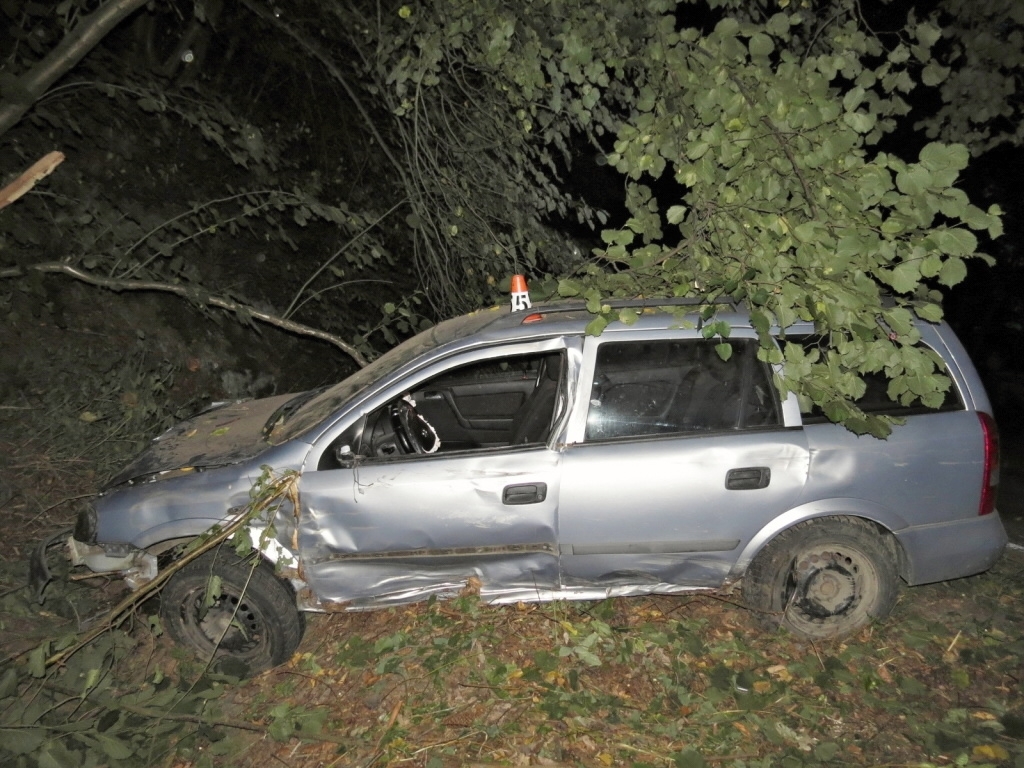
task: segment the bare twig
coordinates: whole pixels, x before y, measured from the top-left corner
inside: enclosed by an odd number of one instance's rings
[[[401,178],[405,181],[406,167],[400,163],[354,88],[328,53],[315,42],[283,19],[274,16],[269,5],[246,0],[242,0],[242,4],[251,12],[279,29],[289,36],[310,56],[320,62],[330,76],[341,85],[355,106],[375,141]]]
[[[350,239],[329,258],[316,269],[297,291],[291,302],[283,314],[283,318],[288,319],[298,307],[299,299],[312,282],[340,256],[344,253],[363,236],[378,225],[393,212],[408,201],[404,198]]]
[[[0,135],[4,134],[30,109],[32,105],[53,83],[70,70],[96,46],[104,36],[129,15],[145,4],[147,0],[107,0],[93,12],[80,20],[70,32],[51,50],[47,56],[15,81],[14,85],[4,90],[10,95],[0,100]],[[23,95],[14,98],[15,92]]]

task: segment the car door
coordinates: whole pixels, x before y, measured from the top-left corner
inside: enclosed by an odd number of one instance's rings
[[[563,341],[549,341],[541,348],[520,345],[454,358],[376,398],[376,405],[336,436],[315,471],[306,471],[300,481],[302,512],[297,534],[302,574],[321,601],[354,605],[398,603],[461,590],[472,583],[489,599],[517,600],[549,594],[559,587],[556,521],[561,455],[549,443],[553,427],[567,416],[567,367]],[[451,381],[470,388],[473,370],[486,374],[486,385],[476,391],[474,416],[487,424],[505,420],[541,425],[529,434],[512,428],[501,444],[466,449],[466,430],[448,423],[430,424],[440,437],[440,449],[432,453],[406,455],[390,436],[389,406],[409,393],[448,393]],[[525,369],[536,374],[517,411],[508,415],[508,394],[499,392],[492,402],[494,414],[488,412],[485,392],[497,393],[494,371],[504,360],[517,381]],[[331,450],[343,451],[334,461],[330,459]],[[523,391],[519,381],[512,390]]]
[[[568,590],[602,588],[608,595],[720,586],[745,545],[766,522],[793,506],[806,482],[809,457],[802,429],[786,429],[768,367],[758,361],[756,339],[732,338],[730,360],[720,358],[714,343],[682,331],[674,335],[607,334],[587,341],[579,416],[573,420],[563,461],[559,525],[563,585]]]

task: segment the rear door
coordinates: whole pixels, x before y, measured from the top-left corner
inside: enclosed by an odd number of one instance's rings
[[[730,360],[722,360],[712,343],[682,330],[674,335],[610,334],[587,340],[580,398],[582,411],[569,428],[569,444],[564,454],[559,516],[559,532],[563,584],[567,589],[600,587],[613,594],[720,585],[745,545],[768,521],[795,505],[806,482],[809,458],[803,430],[784,428],[780,405],[767,366],[757,360],[755,338],[732,338]]]

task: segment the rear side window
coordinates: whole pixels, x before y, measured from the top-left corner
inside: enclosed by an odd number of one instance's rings
[[[778,402],[765,365],[756,359],[756,342],[749,340],[732,340],[732,355],[728,361],[722,360],[715,349],[715,342],[700,340],[649,340],[601,343],[598,350],[585,434],[586,441],[620,438],[750,429],[776,426],[781,423]]]
[[[902,417],[933,413],[964,410],[965,405],[955,385],[946,393],[944,401],[938,409],[925,406],[918,401],[910,405],[904,405],[889,398],[888,393],[889,380],[882,371],[861,376],[867,386],[865,394],[856,404],[866,413]],[[820,345],[820,338],[816,336],[803,336],[786,338],[784,344],[794,343],[799,344],[807,351]],[[804,424],[823,423],[830,423],[820,407],[814,406],[811,412],[803,414],[802,419]]]

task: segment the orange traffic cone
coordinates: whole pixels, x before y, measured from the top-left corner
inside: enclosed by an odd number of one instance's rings
[[[532,307],[525,277],[520,274],[512,275],[511,282],[511,308],[513,312],[526,310]]]

